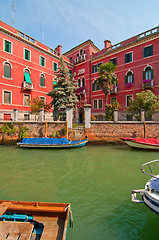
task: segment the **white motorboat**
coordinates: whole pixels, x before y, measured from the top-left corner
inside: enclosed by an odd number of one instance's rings
[[[149,162],[148,162],[142,165],[140,168],[142,172],[152,177],[146,184],[145,187],[145,189],[136,190],[132,190],[131,194],[131,198],[133,202],[141,203],[145,203],[148,207],[156,213],[159,214],[159,175],[155,175],[153,172],[151,167],[150,166],[151,163],[159,162],[159,160],[154,160]],[[147,173],[144,169],[145,165],[146,166],[149,168],[150,172],[151,173]],[[142,196],[142,200],[137,199],[137,193],[138,193]]]

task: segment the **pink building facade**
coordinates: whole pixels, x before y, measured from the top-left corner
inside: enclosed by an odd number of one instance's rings
[[[77,88],[77,94],[79,102],[75,107],[75,120],[80,123],[84,123],[84,104],[91,104],[92,115],[99,119],[105,114],[105,97],[101,89],[93,82],[98,78],[98,74],[97,70],[100,64],[111,61],[118,66],[115,73],[119,80],[117,86],[114,86],[111,92],[108,96],[108,103],[119,102],[121,106],[120,111],[122,112],[128,105],[130,97],[143,90],[150,89],[155,95],[159,95],[159,26],[117,44],[112,45],[110,40],[104,40],[104,48],[101,50],[90,40],[80,44],[62,55],[67,66],[71,72],[76,74]],[[19,120],[35,119],[29,112],[30,108],[28,104],[28,99],[38,98],[50,104],[51,99],[47,94],[52,88],[54,79],[58,70],[59,59],[61,55],[62,46],[58,45],[55,50],[48,47],[27,35],[0,21],[0,111],[0,120],[8,120],[13,117],[13,110],[17,108],[18,112]],[[52,119],[52,109],[46,114],[45,119]]]

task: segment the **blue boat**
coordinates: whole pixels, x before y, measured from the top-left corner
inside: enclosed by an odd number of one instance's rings
[[[66,138],[49,138],[46,137],[42,138],[26,138],[22,139],[22,141],[16,144],[20,147],[27,148],[75,148],[84,146],[88,141],[88,139],[81,140],[71,141]]]

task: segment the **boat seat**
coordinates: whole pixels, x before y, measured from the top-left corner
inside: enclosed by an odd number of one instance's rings
[[[28,222],[21,222],[7,221],[3,221],[1,222],[0,223],[0,239],[15,240],[30,240],[31,236],[33,231],[34,225]]]
[[[149,184],[150,188],[154,189],[155,191],[159,192],[159,179],[157,178],[155,178],[151,180]]]

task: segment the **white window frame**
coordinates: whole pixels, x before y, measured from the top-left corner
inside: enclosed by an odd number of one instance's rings
[[[126,55],[132,53],[132,61],[130,62],[124,63],[127,64],[134,62],[133,61],[133,51],[131,51],[124,54]]]
[[[101,98],[99,99],[98,100],[98,104],[97,105],[98,109],[102,109],[103,109],[103,99]],[[100,108],[99,107],[99,100],[102,100],[102,107]]]
[[[29,61],[31,61],[31,51],[29,49],[25,48],[24,49],[24,53],[23,51],[24,57],[23,56],[24,60]],[[30,53],[30,59],[28,60],[29,59],[25,59],[25,50],[29,51]]]
[[[133,94],[129,94],[131,95],[126,95],[126,107],[128,107],[128,102],[127,99],[128,101],[127,97],[133,97]]]
[[[23,96],[23,106],[28,107],[30,106],[30,104],[26,105],[24,103],[24,96],[27,95],[29,96],[29,100],[31,100],[31,95],[29,94],[24,93]]]
[[[39,58],[39,65],[42,67],[46,67],[46,58],[44,56],[40,55]],[[41,57],[45,59],[45,61],[43,62],[45,62],[44,66],[42,65],[41,64]]]
[[[93,109],[98,109],[98,99],[93,99]],[[97,108],[94,108],[94,102],[97,101]]]
[[[8,105],[12,105],[12,95],[12,91],[8,90],[3,90],[3,104]],[[7,104],[8,103],[4,103],[4,94],[5,92],[9,92],[11,95],[10,94],[11,102],[11,103]]]
[[[13,52],[13,43],[9,40],[4,38],[3,41],[3,51],[9,54],[12,54]],[[6,51],[5,50],[5,41],[7,41],[11,43],[11,53]]]

